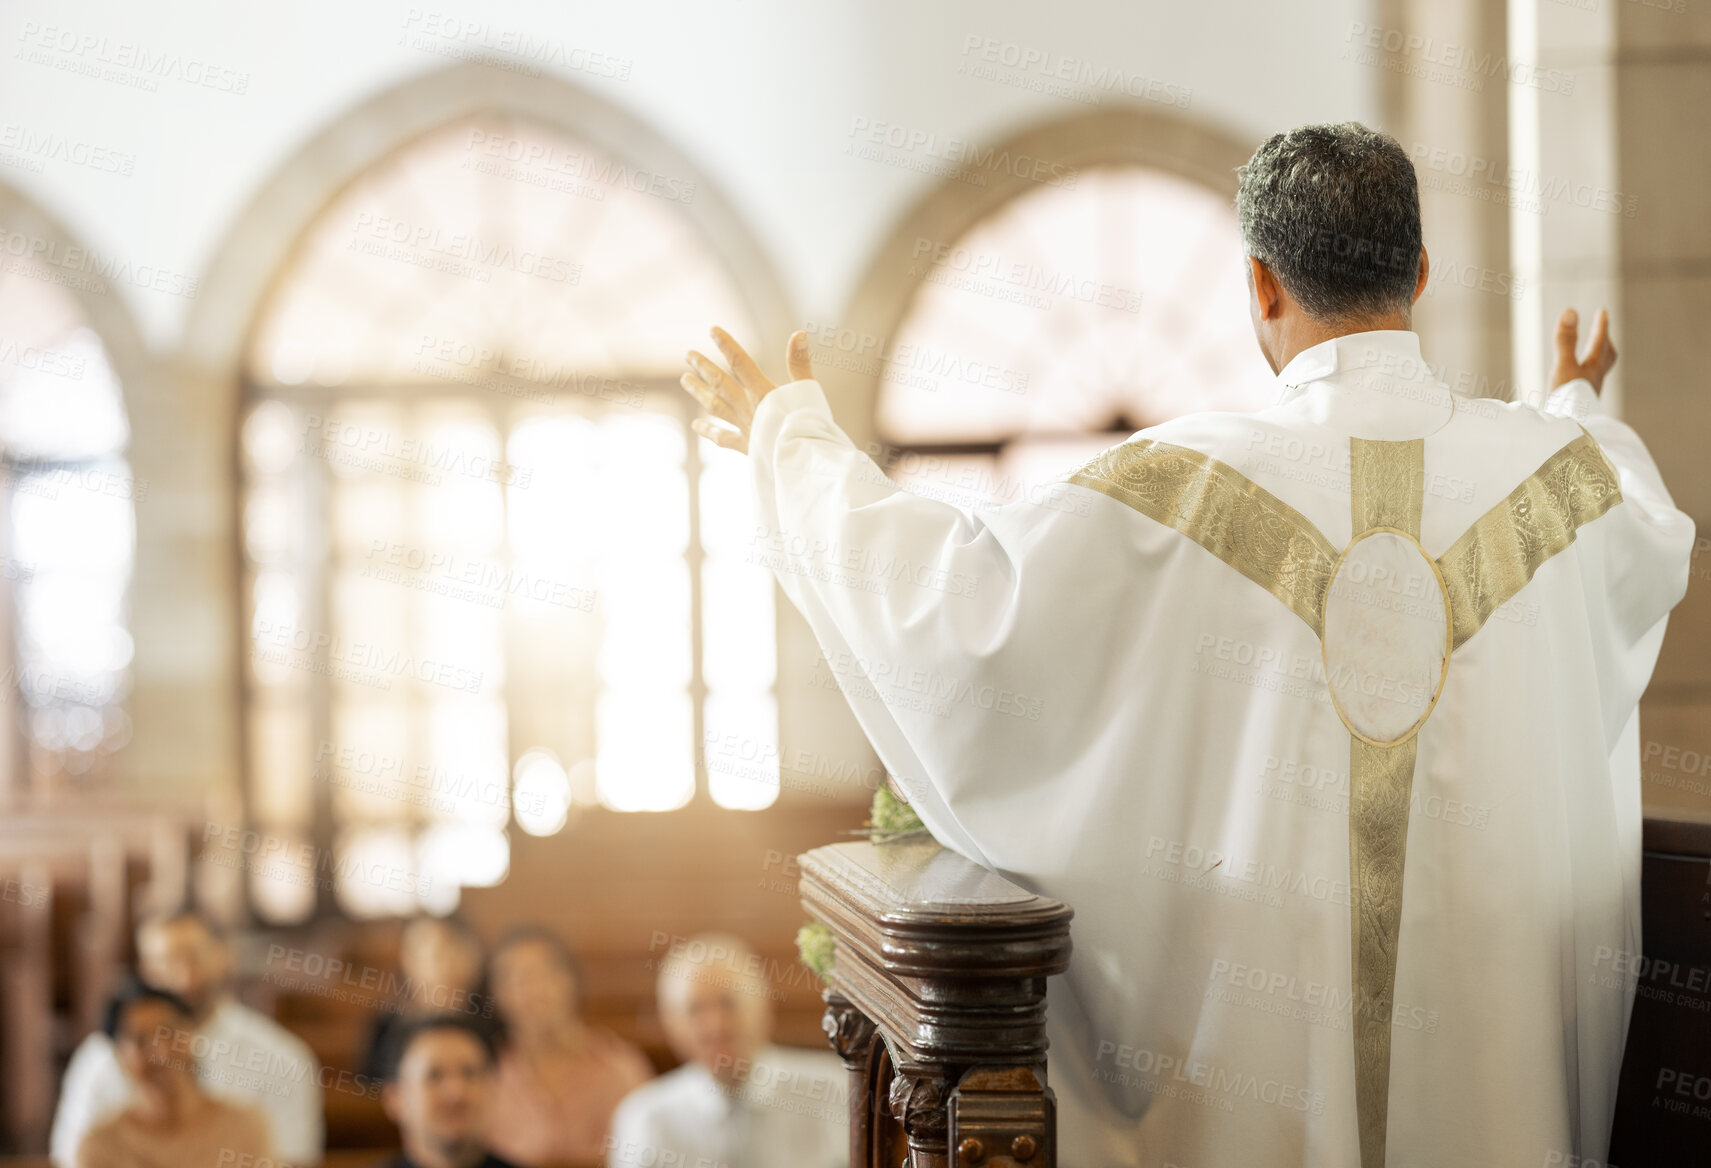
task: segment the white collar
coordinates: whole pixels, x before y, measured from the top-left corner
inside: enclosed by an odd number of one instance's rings
[[[1456,404],[1454,391],[1439,381],[1422,356],[1418,334],[1410,330],[1370,330],[1333,337],[1296,354],[1277,375],[1278,395],[1274,404],[1281,406],[1301,398],[1314,386],[1322,387],[1314,392],[1325,400],[1318,406],[1362,436],[1393,439],[1431,434],[1448,422]]]
[[[1276,376],[1280,391],[1277,405],[1296,397],[1304,385],[1341,373],[1380,370],[1394,378],[1408,381],[1431,380],[1433,376],[1422,355],[1418,334],[1410,330],[1368,330],[1334,337],[1298,352]]]

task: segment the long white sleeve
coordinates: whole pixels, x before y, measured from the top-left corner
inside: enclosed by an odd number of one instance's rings
[[[1590,383],[1578,378],[1555,389],[1546,401],[1544,412],[1574,418],[1590,433],[1618,472],[1623,501],[1603,522],[1588,527],[1589,549],[1602,561],[1605,603],[1587,606],[1595,618],[1594,635],[1607,701],[1609,739],[1614,743],[1651,675],[1663,637],[1668,613],[1686,592],[1695,530],[1694,521],[1676,508],[1656,466],[1639,435],[1631,427],[1605,413]]]
[[[805,379],[776,388],[759,406],[749,444],[761,537],[780,584],[807,620],[862,727],[935,836],[977,862],[1002,868],[1004,857],[988,854],[995,838],[989,817],[1050,814],[1048,785],[1086,741],[1103,708],[1097,699],[1115,662],[1099,614],[1116,595],[1120,582],[1088,570],[1098,562],[1088,510],[1103,503],[1090,492],[1060,485],[1044,500],[1019,501],[980,515],[901,489],[836,426],[819,383]]]

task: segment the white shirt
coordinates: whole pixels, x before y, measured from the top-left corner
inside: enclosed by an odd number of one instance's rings
[[[306,1043],[262,1014],[227,997],[217,1005],[187,1045],[189,1055],[196,1059],[198,1079],[209,1093],[224,1100],[257,1108],[267,1116],[275,1156],[293,1165],[317,1164],[323,1156],[323,1095],[320,1066]],[[59,1168],[72,1168],[80,1140],[95,1124],[124,1108],[132,1099],[132,1088],[118,1063],[111,1041],[99,1030],[85,1038],[72,1055],[63,1078],[50,1141],[51,1158]]]
[[[645,1084],[628,1095],[615,1111],[608,1143],[608,1168],[651,1168],[662,1164],[681,1168],[845,1168],[848,1164],[848,1073],[836,1055],[768,1045],[758,1052],[740,1089],[726,1089],[700,1064],[688,1063]]]
[[[935,835],[949,846],[1075,908],[1072,967],[1049,991],[1050,1077],[1059,1102],[1060,1162],[1073,1165],[1359,1165],[1362,1124],[1378,1113],[1389,1165],[1542,1164],[1605,1156],[1639,946],[1640,803],[1637,709],[1673,606],[1685,591],[1693,533],[1633,430],[1603,413],[1585,381],[1562,386],[1543,409],[1455,396],[1426,370],[1412,331],[1342,336],[1301,353],[1279,374],[1277,404],[1258,412],[1193,414],[1143,431],[1046,493],[976,514],[900,490],[835,424],[817,381],[787,383],[760,403],[749,444],[759,526],[782,588],[807,619],[867,736]],[[1400,703],[1424,719],[1410,739],[1409,813],[1362,819],[1360,880],[1351,866],[1350,788],[1379,790],[1354,731],[1389,719]],[[1401,564],[1409,586],[1350,605],[1352,576],[1324,574],[1356,537],[1356,506],[1411,510],[1419,531],[1377,537],[1337,572]],[[1395,957],[1387,1056],[1354,1053],[1357,933],[1368,982],[1386,945]],[[1534,489],[1543,465],[1574,471],[1572,542],[1552,544]],[[1413,495],[1367,472],[1412,457]],[[1290,569],[1269,579],[1236,568],[1282,554]],[[1453,556],[1464,533],[1489,513],[1472,554]],[[1388,943],[1355,922],[1389,919],[1399,931]],[[1406,846],[1386,885],[1384,840]],[[1384,731],[1379,757],[1401,758],[1393,733]],[[1372,1088],[1372,1067],[1388,1067],[1387,1089]],[[1534,556],[1530,581],[1509,561]]]

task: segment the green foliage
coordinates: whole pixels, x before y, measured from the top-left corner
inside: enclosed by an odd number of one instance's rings
[[[800,960],[823,981],[828,980],[834,958],[834,938],[829,928],[819,922],[812,922],[803,925],[799,930],[796,939]]]
[[[927,834],[924,824],[909,805],[896,797],[884,786],[875,792],[870,811],[869,836],[872,843],[882,843],[906,837]],[[813,922],[802,925],[797,934],[796,941],[800,960],[823,981],[827,981],[833,965],[835,946],[833,933],[824,923]]]
[[[881,843],[904,836],[925,832],[925,827],[920,818],[908,804],[898,799],[887,787],[881,786],[875,792],[870,811],[870,840],[874,843]]]

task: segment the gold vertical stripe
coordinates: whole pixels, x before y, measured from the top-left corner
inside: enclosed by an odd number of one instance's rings
[[[1394,985],[1397,963],[1407,826],[1418,735],[1411,735],[1398,746],[1381,746],[1350,736],[1350,875],[1352,946],[1352,1027],[1355,1062],[1355,1086],[1362,1168],[1383,1168],[1385,1161]]]
[[[1543,563],[1574,542],[1579,526],[1599,517],[1622,500],[1618,476],[1595,441],[1583,428],[1582,434],[1555,453],[1505,498],[1480,517],[1437,561],[1449,596],[1454,623],[1453,645],[1458,648],[1473,636],[1496,609],[1519,593]]]
[[[1350,733],[1349,857],[1350,877],[1352,1026],[1357,1115],[1363,1168],[1384,1168],[1387,1130],[1391,1039],[1391,1016],[1400,929],[1404,865],[1412,782],[1419,739],[1415,733],[1391,745],[1367,742]],[[1389,527],[1419,538],[1424,494],[1424,439],[1394,442],[1350,438],[1352,543],[1374,527]]]
[[[1390,442],[1351,438],[1351,498],[1352,532],[1358,534],[1376,527],[1389,527],[1405,532],[1419,541],[1424,489],[1424,439]]]
[[[1337,552],[1309,519],[1228,465],[1192,448],[1139,438],[1101,452],[1068,477],[1068,481],[1103,493],[1182,533],[1281,600],[1318,635],[1322,633],[1324,603]]]

